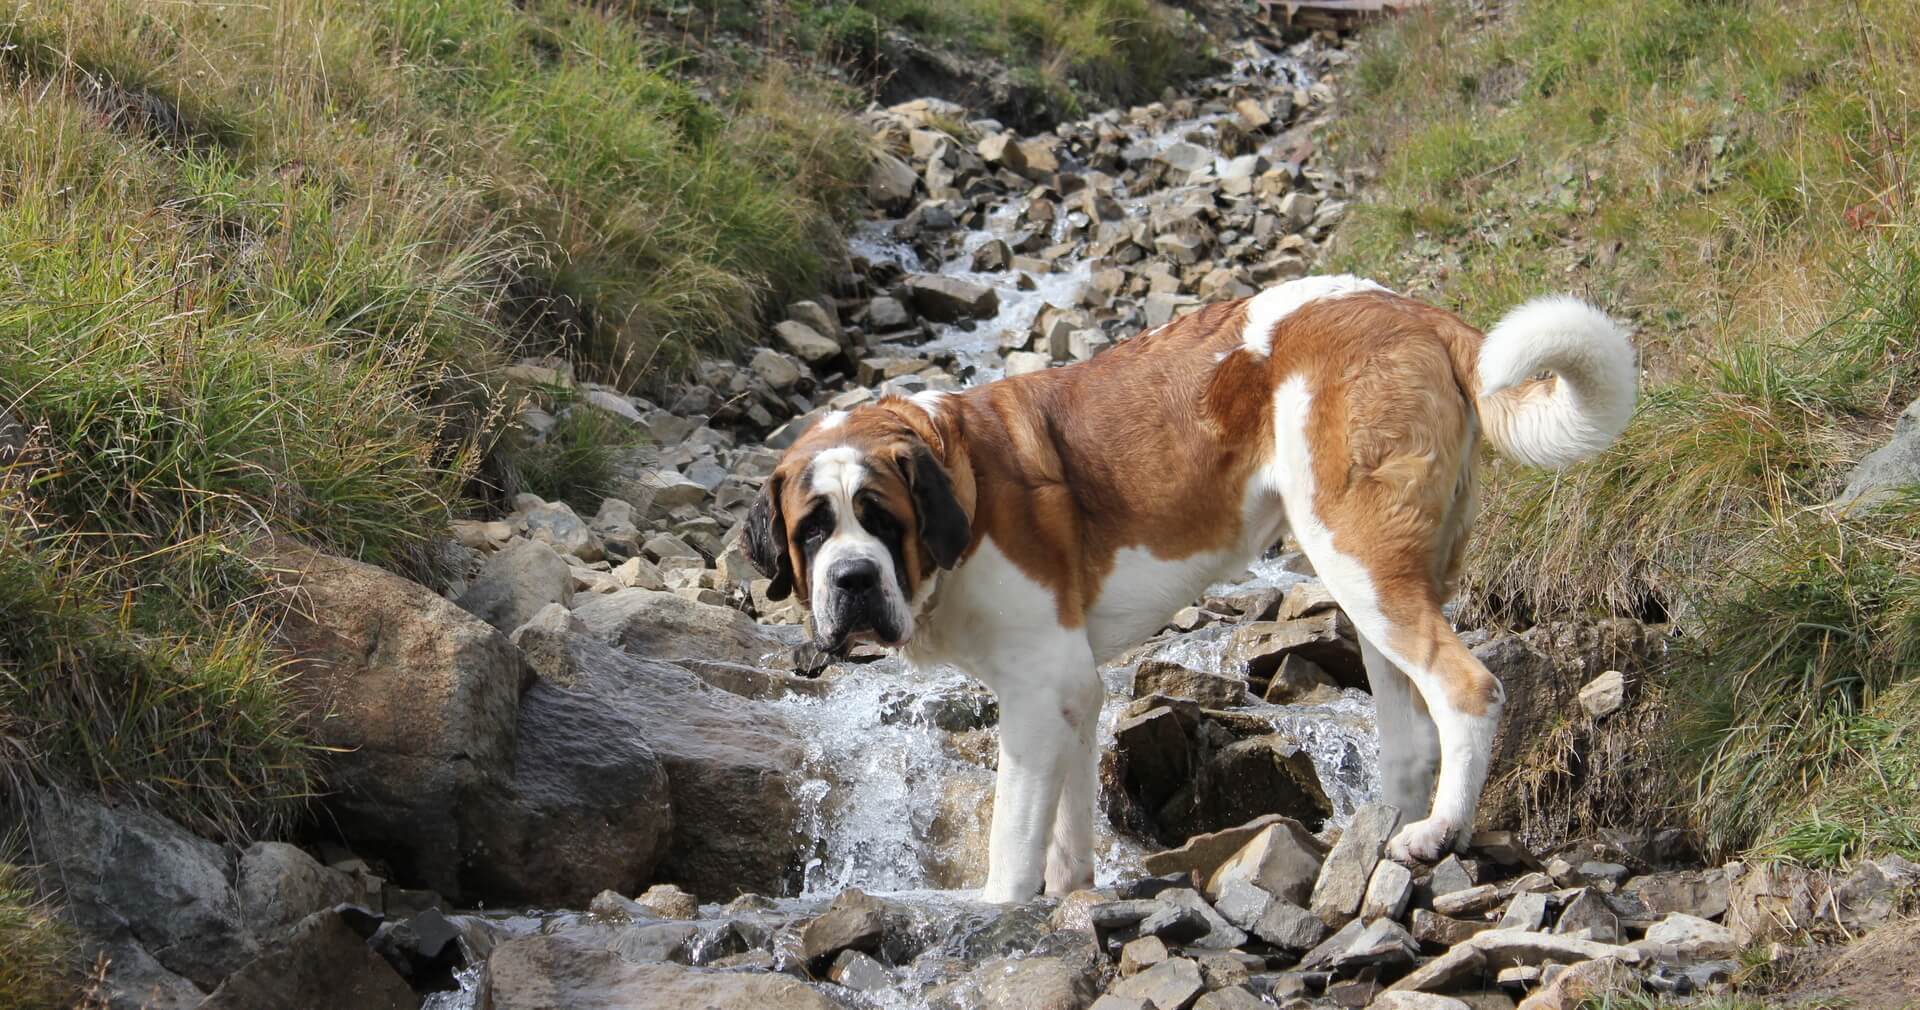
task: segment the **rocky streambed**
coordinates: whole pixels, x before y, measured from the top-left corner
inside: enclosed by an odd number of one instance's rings
[[[763,347],[739,361],[711,360],[656,402],[576,379],[564,360],[522,360],[509,373],[532,393],[514,434],[538,452],[568,411],[603,411],[646,436],[591,510],[520,494],[495,518],[462,522],[438,549],[436,589],[354,562],[283,547],[273,564],[301,601],[287,627],[295,680],[329,755],[331,785],[304,845],[220,846],[160,817],[83,798],[45,799],[32,827],[35,849],[104,963],[101,995],[113,1007],[883,1007],[1216,1010],[1256,1006],[1569,1007],[1587,987],[1701,989],[1727,977],[1733,950],[1791,923],[1883,921],[1914,867],[1874,863],[1841,880],[1762,867],[1694,866],[1682,836],[1640,816],[1651,804],[1635,735],[1654,718],[1642,689],[1664,634],[1625,620],[1468,635],[1509,692],[1509,715],[1475,847],[1432,868],[1379,859],[1398,812],[1376,805],[1372,709],[1351,628],[1297,556],[1280,551],[1176,615],[1164,632],[1105,669],[1097,889],[1006,908],[979,903],[996,751],[994,697],[954,670],[911,670],[875,651],[828,664],[808,649],[792,601],[772,602],[739,549],[739,525],[782,448],[824,411],[1079,361],[1179,313],[1311,272],[1349,197],[1346,182],[1317,159],[1313,133],[1334,111],[1346,40],[1328,32],[1286,37],[1249,22],[1225,72],[1166,100],[1019,136],[934,98],[874,110],[873,218],[855,230],[847,269],[819,297],[792,304]]]

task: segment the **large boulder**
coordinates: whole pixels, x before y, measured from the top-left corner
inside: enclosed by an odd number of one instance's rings
[[[310,914],[342,904],[361,901],[365,887],[354,876],[323,865],[296,846],[280,842],[255,842],[239,854],[235,883],[245,923],[263,937],[277,938]]]
[[[532,673],[517,650],[494,628],[422,586],[373,566],[288,547],[281,552],[280,566],[301,597],[284,624],[283,637],[292,654],[293,687],[302,703],[314,741],[328,749],[326,817],[364,854],[387,858],[401,878],[452,896],[460,896],[475,860],[484,857],[493,811],[504,801],[513,774],[517,702]]]
[[[784,975],[758,972],[735,973],[700,969],[665,963],[633,963],[611,950],[591,946],[564,936],[536,936],[508,941],[495,948],[488,960],[488,976],[478,1005],[497,1010],[549,1010],[559,1006],[574,1010],[624,1010],[635,1007],[680,1007],[704,1010],[839,1010],[834,1001],[800,981]]]
[[[1861,459],[1849,473],[1846,486],[1833,504],[1840,507],[1871,505],[1893,497],[1901,487],[1920,483],[1920,399],[1916,399],[1902,412],[1887,443]]]
[[[993,317],[999,310],[999,297],[990,285],[936,273],[911,276],[906,282],[905,292],[916,310],[924,317],[939,322],[952,322]]]
[[[485,858],[474,861],[469,879],[473,888],[495,900],[582,905],[603,889],[633,894],[649,881],[670,840],[673,820],[667,769],[633,721],[631,699],[609,666],[573,666],[565,625],[555,629],[525,628],[520,635],[523,649],[566,656],[569,669],[564,677],[540,676],[521,698],[510,801],[496,807],[485,834]]]
[[[758,667],[790,665],[788,655],[801,638],[799,629],[786,629],[786,635],[758,624],[736,609],[697,602],[670,592],[628,589],[587,599],[574,610],[574,616],[583,622],[591,633],[640,658],[675,662],[686,660],[731,662]]]
[[[192,834],[172,820],[128,806],[110,807],[89,797],[42,796],[29,823],[29,837],[47,884],[59,891],[62,904],[81,931],[105,948],[127,950],[128,969],[140,969],[133,977],[110,973],[107,986],[115,1002],[138,1006],[143,990],[153,986],[179,1000],[187,995],[175,976],[208,990],[259,953],[259,943],[247,924],[233,884],[231,863],[220,846]],[[165,970],[157,972],[129,949],[137,947]]]
[[[785,894],[794,886],[803,861],[799,806],[795,796],[803,750],[795,732],[776,707],[716,689],[682,666],[636,657],[585,634],[569,637],[576,679],[573,690],[591,698],[593,726],[645,741],[666,771],[670,789],[671,837],[654,875],[710,900],[722,900],[744,891]],[[558,718],[551,725],[555,733],[581,735],[583,731]],[[540,688],[529,697],[548,704],[548,689]],[[540,722],[535,738],[547,737],[546,723]],[[557,688],[549,700],[559,706]]]

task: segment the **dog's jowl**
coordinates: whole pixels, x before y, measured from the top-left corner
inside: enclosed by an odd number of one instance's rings
[[[1484,335],[1454,316],[1352,277],[1315,277],[1284,284],[1246,300],[1211,305],[1077,365],[993,382],[959,394],[890,398],[824,417],[787,451],[748,519],[748,547],[777,599],[792,593],[807,604],[818,645],[836,651],[862,640],[899,648],[910,661],[953,665],[984,681],[1000,698],[1000,752],[985,897],[1004,902],[1091,885],[1099,664],[1154,633],[1177,610],[1290,534],[1357,629],[1378,712],[1384,797],[1407,815],[1388,852],[1397,859],[1437,860],[1470,830],[1503,700],[1500,685],[1463,645],[1443,615],[1474,517],[1474,448],[1481,433],[1503,455],[1535,466],[1560,467],[1604,449],[1623,429],[1634,405],[1636,368],[1626,332],[1603,314],[1569,297],[1526,302]]]

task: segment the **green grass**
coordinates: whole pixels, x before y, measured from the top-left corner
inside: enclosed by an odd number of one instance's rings
[[[1910,98],[1920,83],[1920,9],[1886,0],[1830,8],[1792,0],[1625,0],[1605,5],[1529,0],[1486,27],[1469,31],[1461,4],[1435,4],[1372,34],[1349,78],[1348,115],[1329,140],[1339,155],[1378,174],[1349,219],[1334,266],[1372,274],[1487,326],[1516,301],[1547,290],[1574,290],[1633,323],[1648,374],[1638,415],[1614,451],[1558,475],[1494,463],[1465,595],[1470,615],[1500,623],[1611,613],[1675,615],[1688,633],[1668,672],[1676,727],[1675,793],[1692,792],[1694,821],[1718,852],[1747,848],[1823,862],[1914,844],[1912,768],[1900,755],[1920,719],[1907,685],[1919,669],[1920,552],[1908,533],[1920,517],[1912,502],[1838,519],[1818,509],[1920,388],[1920,218],[1914,215],[1920,144]]]
[[[1184,13],[1154,0],[799,0],[771,13],[766,6],[739,0],[703,0],[704,21],[696,25],[690,17],[688,31],[719,29],[772,40],[778,45],[830,62],[860,66],[871,61],[879,49],[881,33],[901,29],[932,47],[998,60],[1008,68],[1014,81],[1035,90],[1045,101],[1042,119],[1065,118],[1106,104],[1150,101],[1164,88],[1205,70],[1211,60],[1206,38]]]
[[[599,410],[580,404],[558,413],[556,426],[542,443],[518,446],[498,455],[508,492],[529,492],[549,501],[564,501],[584,516],[592,516],[614,483],[616,464],[625,450],[640,443],[627,423]]]
[[[38,899],[19,868],[0,861],[0,1005],[15,1010],[67,1010],[80,980],[74,942],[67,929],[53,918],[46,904]]]

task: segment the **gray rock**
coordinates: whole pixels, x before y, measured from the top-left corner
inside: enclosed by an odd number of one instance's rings
[[[113,808],[83,795],[60,797],[49,794],[42,798],[28,828],[33,850],[45,863],[41,873],[50,885],[60,889],[69,914],[83,932],[104,942],[133,940],[167,971],[209,989],[257,955],[258,943],[244,919],[241,903],[229,877],[229,862],[219,846],[191,834],[169,819],[132,808]]]
[[[961,278],[938,274],[922,274],[909,277],[905,284],[905,293],[920,314],[937,322],[950,322],[991,317],[999,311],[998,294],[989,286]]]
[[[784,636],[731,608],[701,604],[669,593],[635,588],[593,597],[582,602],[572,613],[596,636],[616,644],[633,655],[668,661],[689,660],[729,662],[766,668],[787,657],[802,636],[791,630]]]
[[[1275,899],[1273,895],[1245,880],[1233,879],[1210,895],[1215,909],[1230,922],[1243,930],[1252,931]]]
[[[1211,169],[1214,162],[1214,153],[1196,144],[1184,141],[1180,141],[1170,145],[1155,154],[1154,160],[1181,174],[1182,181],[1193,173]]]
[[[544,504],[525,513],[523,518],[528,536],[532,539],[546,544],[557,553],[577,557],[584,561],[597,561],[605,557],[602,547],[586,523],[564,501]]]
[[[666,852],[674,824],[670,776],[635,711],[643,702],[615,668],[582,659],[582,646],[591,640],[564,625],[550,630],[530,625],[519,633],[521,648],[531,656],[557,657],[547,667],[565,669],[565,678],[541,675],[520,698],[517,745],[508,797],[492,805],[484,824],[485,859],[475,859],[462,875],[465,886],[498,901],[578,905],[606,888],[630,894],[651,878]]]
[[[1546,962],[1571,963],[1613,956],[1628,964],[1639,964],[1645,957],[1639,950],[1571,937],[1528,931],[1495,929],[1479,933],[1437,958],[1421,966],[1389,987],[1390,991],[1448,992],[1483,975],[1516,965],[1538,965]]]
[[[1269,894],[1297,905],[1306,905],[1320,872],[1325,849],[1302,824],[1290,818],[1276,817],[1274,821],[1254,835],[1207,878],[1208,894],[1217,895],[1229,883],[1237,880],[1251,883]]]
[[[1088,924],[1094,929],[1104,931],[1120,930],[1136,926],[1149,917],[1175,908],[1170,903],[1151,898],[1139,898],[1099,902],[1087,909]]]
[[[810,963],[823,966],[845,950],[876,951],[885,935],[886,919],[884,905],[857,889],[848,889],[837,896],[828,910],[811,920],[802,931],[801,940],[804,955]]]
[[[1158,898],[1199,914],[1207,926],[1207,932],[1190,942],[1191,946],[1203,949],[1228,949],[1240,946],[1247,940],[1246,934],[1223,916],[1198,892],[1190,888],[1174,888],[1162,892]]]
[[[539,610],[550,604],[570,605],[573,599],[573,582],[570,567],[548,544],[534,540],[520,540],[489,556],[458,602],[459,606],[503,632],[509,632],[530,620]]]
[[[1296,968],[1302,971],[1316,971],[1326,969],[1353,944],[1366,929],[1366,924],[1357,919],[1351,919],[1339,929],[1328,935],[1304,954]]]
[[[1037,955],[994,958],[979,965],[962,982],[951,1001],[936,1001],[933,1005],[955,1005],[982,1010],[1080,1010],[1094,1001],[1100,969],[1092,957]]]
[[[750,362],[750,367],[753,373],[775,390],[783,391],[793,388],[804,375],[802,368],[791,357],[769,348],[761,348],[755,352]]]
[[[783,349],[811,365],[816,366],[841,353],[842,349],[837,341],[821,334],[804,323],[794,320],[786,320],[774,325],[774,337]]]
[[[1920,398],[1906,407],[1898,419],[1887,444],[1861,459],[1849,473],[1846,486],[1831,504],[1843,508],[1871,505],[1891,497],[1902,487],[1920,483]]]
[[[1502,889],[1495,885],[1477,885],[1477,886],[1435,897],[1433,901],[1434,910],[1444,915],[1457,916],[1477,915],[1488,911],[1497,906],[1504,895]]]
[[[534,936],[506,941],[495,948],[488,960],[488,1010],[551,1010],[557,1006],[575,1010],[624,1010],[635,1007],[680,1007],[749,1008],[753,1010],[839,1010],[833,999],[786,975],[757,972],[724,972],[663,963],[635,963],[610,949],[598,948],[565,936]]]
[[[1283,949],[1302,951],[1313,949],[1327,935],[1325,925],[1309,911],[1284,900],[1274,899],[1264,909],[1260,918],[1250,930],[1263,940]]]
[[[836,984],[859,992],[877,992],[889,988],[892,983],[892,976],[885,967],[868,955],[856,950],[845,950],[837,957],[827,972],[827,977]]]
[[[642,420],[640,413],[629,398],[608,390],[600,389],[590,389],[581,394],[581,402],[592,408],[615,416],[630,423],[639,424]]]
[[[1202,995],[1195,1004],[1195,1010],[1267,1010],[1271,1006],[1251,990],[1241,985],[1233,985]]]
[[[242,851],[238,860],[235,885],[244,921],[258,934],[272,940],[310,914],[363,899],[364,887],[355,877],[323,865],[296,846],[278,842],[255,842]]]
[[[1184,944],[1196,941],[1210,934],[1211,927],[1207,917],[1196,909],[1168,902],[1156,901],[1157,909],[1139,921],[1137,928],[1140,933],[1157,937],[1174,944]]]
[[[1377,863],[1363,898],[1359,914],[1361,918],[1369,920],[1380,918],[1398,919],[1403,915],[1412,894],[1412,875],[1410,870],[1398,863],[1386,860]]]
[[[844,345],[846,341],[841,329],[840,322],[835,311],[819,302],[811,300],[801,300],[790,304],[787,308],[788,317],[803,323],[818,333]]]
[[[1620,709],[1625,703],[1626,684],[1624,675],[1621,671],[1614,670],[1604,672],[1581,688],[1578,697],[1581,707],[1591,717],[1596,719],[1603,718]]]
[[[1394,968],[1412,964],[1418,953],[1418,944],[1403,926],[1390,919],[1377,919],[1368,923],[1359,935],[1354,938],[1345,951],[1333,958],[1332,965],[1337,971],[1348,971],[1371,966]]]
[[[1402,991],[1383,993],[1368,1005],[1368,1010],[1475,1010],[1470,1005],[1462,1000],[1431,993]]]
[[[1144,1000],[1157,1010],[1188,1010],[1206,990],[1199,964],[1187,958],[1171,958],[1149,969],[1117,983],[1109,989],[1109,994],[1118,997]]]
[[[1370,804],[1356,811],[1336,844],[1326,857],[1311,895],[1309,909],[1330,926],[1338,925],[1358,913],[1369,880],[1386,842],[1400,822],[1399,810],[1384,804]]]
[[[875,150],[867,179],[868,199],[878,207],[891,211],[903,210],[913,201],[919,182],[918,176],[908,164],[891,154]]]
[[[334,790],[323,799],[329,821],[362,853],[386,858],[402,876],[454,898],[462,895],[462,869],[484,850],[492,811],[505,794],[512,774],[520,693],[533,675],[516,648],[486,623],[413,582],[368,565],[283,546],[274,568],[297,582],[307,604],[292,610],[281,631],[291,657],[292,687],[315,743],[327,747],[327,781]]]
[[[650,751],[664,769],[670,796],[671,838],[652,874],[711,900],[724,900],[741,892],[788,893],[804,861],[796,791],[802,754],[796,733],[777,707],[714,689],[682,666],[637,657],[648,652],[613,648],[590,636],[574,636],[570,641],[578,676],[570,689],[538,682],[528,693],[527,704],[550,708],[558,725],[535,735],[578,750],[582,766],[590,768],[595,754],[605,754],[610,767],[624,766],[631,771],[599,775],[606,780],[629,774],[642,781],[597,783],[609,796],[626,793],[633,810],[601,810],[607,826],[586,837],[632,846],[622,864],[629,871],[639,868],[643,832],[658,831],[657,807],[641,798],[657,795],[642,753],[628,748]],[[587,728],[564,729],[567,707],[573,707],[595,736],[620,736],[589,745]],[[583,819],[592,816],[591,792],[581,782],[581,803],[567,807]],[[645,878],[606,884],[632,893]],[[612,880],[616,875],[610,866],[600,879]],[[703,606],[667,595],[691,608]]]
[[[1150,854],[1143,858],[1142,865],[1147,872],[1154,875],[1189,874],[1198,879],[1209,880],[1219,867],[1265,829],[1288,819],[1275,815],[1265,815],[1235,827],[1191,836],[1179,847]],[[1170,710],[1155,710],[1170,718],[1174,715]]]
[[[1564,904],[1553,931],[1560,934],[1583,935],[1592,940],[1605,943],[1619,943],[1624,939],[1619,915],[1605,896],[1596,890],[1582,888],[1573,898]]]
[[[271,1007],[354,1008],[358,1010],[415,1010],[420,999],[382,956],[373,951],[339,911],[316,912],[297,923],[284,943],[236,971],[210,994],[199,1010],[258,1010]]]
[[[1455,919],[1427,909],[1415,909],[1410,916],[1411,933],[1417,941],[1427,947],[1450,948],[1483,931],[1492,928],[1493,924],[1482,920],[1465,920]]]
[[[1502,929],[1539,930],[1544,923],[1548,904],[1548,895],[1541,893],[1522,893],[1512,898],[1497,925]]]
[[[1709,919],[1716,919],[1726,914],[1729,908],[1730,882],[1725,868],[1714,867],[1700,870],[1686,870],[1649,874],[1631,878],[1622,885],[1619,893],[1624,898],[1633,899],[1655,914],[1678,912]]]
[[[1684,961],[1713,960],[1732,957],[1740,951],[1740,945],[1732,929],[1705,919],[1683,913],[1672,913],[1646,930],[1645,938],[1634,945],[1640,949],[1648,951],[1663,959],[1678,959]]]

